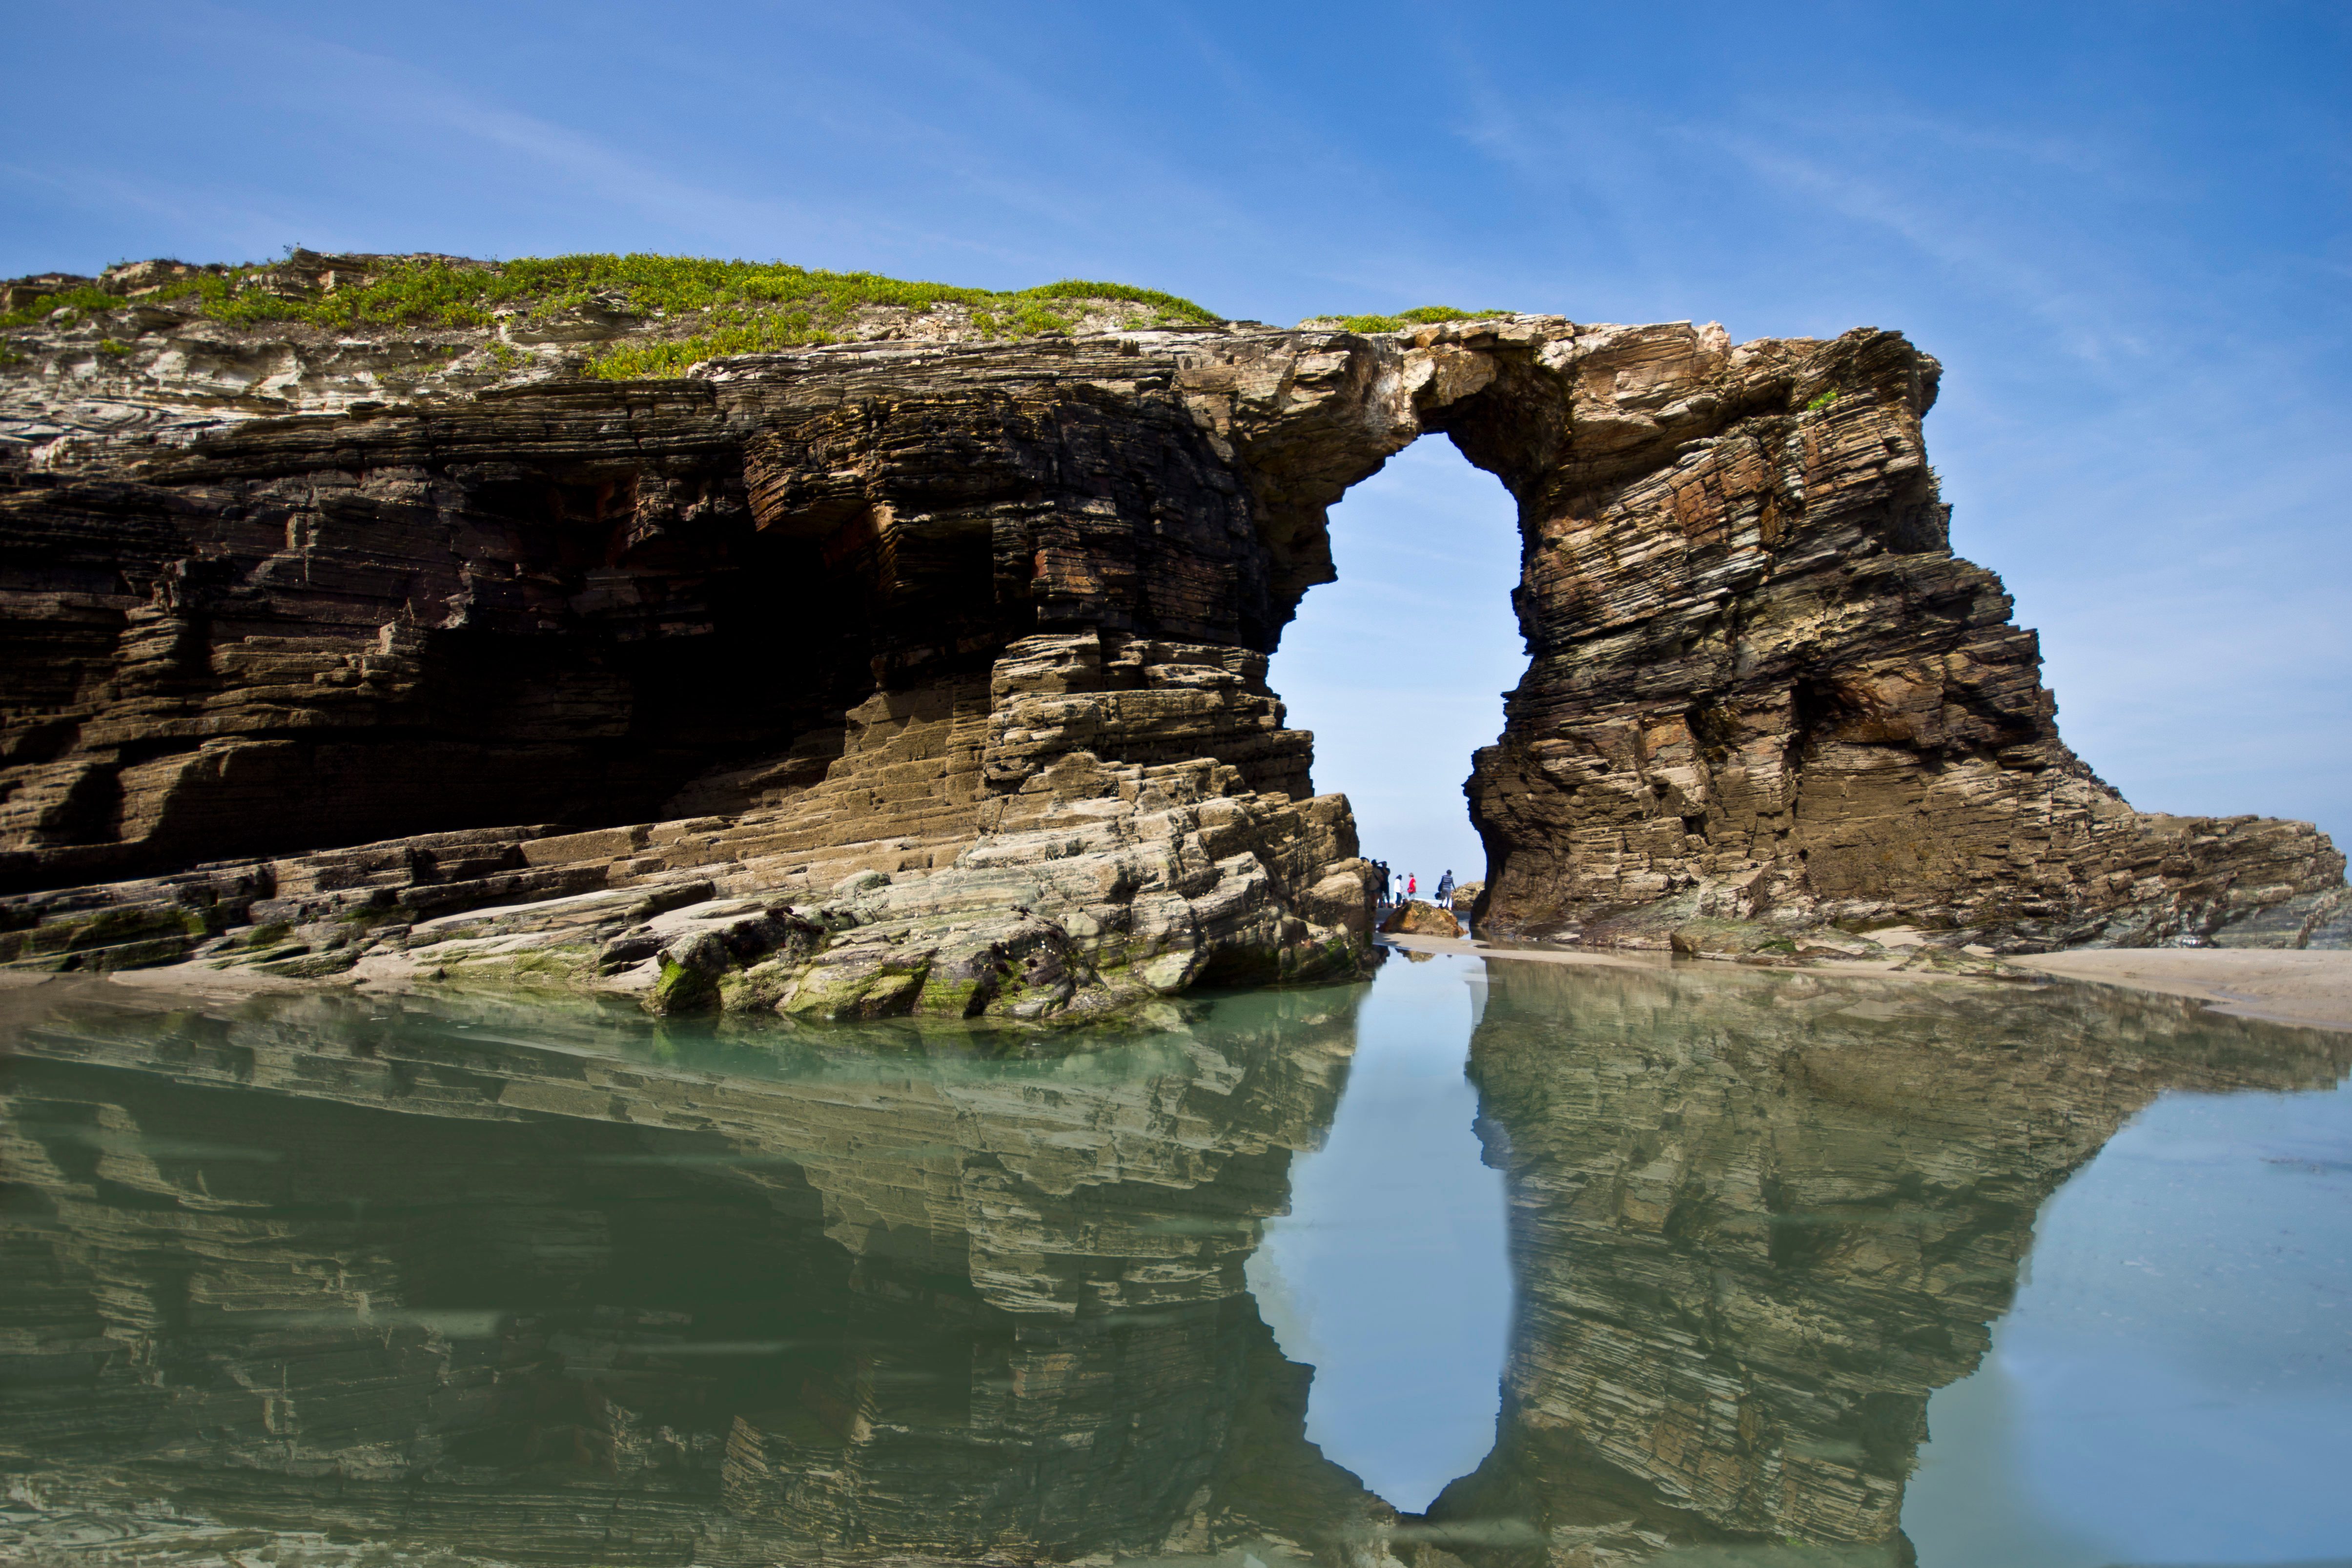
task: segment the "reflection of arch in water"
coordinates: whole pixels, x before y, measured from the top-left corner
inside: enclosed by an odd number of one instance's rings
[[[1285,1195],[1289,1152],[1320,1135],[1348,1058],[1354,989],[1234,998],[1219,1029],[1147,1037],[1122,1050],[1034,1063],[793,1051],[781,1071],[770,1052],[791,1037],[672,1030],[661,1057],[644,1052],[646,1030],[506,1007],[373,1019],[384,999],[292,998],[214,1018],[70,1008],[22,1031],[7,1080],[15,1205],[5,1305],[40,1347],[5,1388],[9,1456],[24,1468],[81,1467],[57,1493],[164,1491],[278,1526],[498,1554],[610,1553],[614,1531],[665,1562],[710,1531],[780,1549],[961,1557],[1011,1541],[1049,1554],[1143,1551],[1285,1519],[1293,1540],[1370,1531],[1386,1512],[1301,1441],[1306,1374],[1282,1361],[1242,1287],[1241,1262]]]
[[[1885,1544],[1889,1562],[1908,1562],[1899,1516],[1930,1393],[1973,1370],[2011,1298],[2041,1203],[2161,1090],[2323,1089],[2352,1067],[2352,1038],[2223,1018],[2191,1001],[2075,988],[1975,988],[1790,975],[1575,967],[1496,959],[1472,1055],[1491,1147],[1504,1151],[1513,1197],[1513,1262],[1520,1300],[1497,1450],[1430,1511],[1463,1552],[1495,1531],[1529,1528],[1559,1552],[1580,1542],[1638,1552],[1666,1542],[1769,1539]]]
[[[992,1552],[1223,1552],[1500,1565],[1777,1537],[1853,1545],[1844,1561],[1903,1561],[1899,1506],[1927,1394],[1969,1369],[2009,1298],[2041,1199],[2160,1088],[2309,1087],[2342,1074],[2352,1042],[2084,990],[2009,991],[1738,972],[1601,970],[1496,960],[1473,1050],[1486,1145],[1507,1171],[1519,1301],[1498,1448],[1422,1520],[1402,1521],[1305,1442],[1306,1370],[1283,1361],[1240,1285],[1241,1264],[1339,1092],[1359,990],[1226,998],[1208,1020],[1108,1055],[1025,1064],[774,1052],[779,1036],[669,1031],[667,1061],[642,1051],[645,1035],[527,1009],[373,1019],[383,999],[291,998],[223,1016],[63,1014],[16,1030],[5,1077],[12,1200],[0,1293],[32,1351],[5,1388],[10,1455],[78,1507],[156,1492],[256,1522],[471,1551],[674,1562],[688,1548],[956,1562]]]
[[[1286,1355],[1315,1369],[1306,1436],[1399,1509],[1424,1509],[1445,1484],[1476,1464],[1493,1446],[1512,1305],[1503,1173],[1485,1160],[1475,1130],[1478,1094],[1465,1074],[1475,1002],[1465,977],[1484,974],[1482,963],[1422,955],[1387,966],[1360,1020],[1349,1080],[1323,1146],[1293,1165],[1290,1213],[1270,1223],[1247,1273]]]

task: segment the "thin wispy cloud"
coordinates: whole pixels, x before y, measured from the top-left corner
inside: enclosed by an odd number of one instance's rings
[[[2131,333],[2095,324],[2098,312],[2084,287],[2074,287],[2053,271],[2018,259],[2033,248],[2018,231],[1988,233],[1979,220],[1927,205],[1892,184],[1738,134],[1709,138],[1716,148],[1777,188],[1811,202],[1849,221],[1894,235],[1919,255],[2035,314],[2074,354],[2105,367],[2119,353],[2138,347]]]

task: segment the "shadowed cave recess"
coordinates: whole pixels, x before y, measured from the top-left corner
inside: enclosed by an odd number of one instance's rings
[[[93,970],[228,953],[310,975],[404,956],[635,995],[656,1011],[724,1006],[823,1017],[1092,1018],[1200,984],[1354,975],[1368,948],[1372,885],[1345,798],[1313,793],[1310,735],[1288,728],[1265,664],[1306,591],[1332,578],[1326,508],[1416,437],[1444,434],[1516,498],[1523,549],[1513,603],[1530,663],[1465,788],[1488,860],[1476,919],[1488,934],[1769,958],[1872,955],[1884,927],[1927,931],[1932,953],[2210,939],[2288,947],[2345,941],[2344,857],[2307,823],[2138,814],[2060,741],[2036,647],[1992,573],[1955,558],[1921,434],[1940,367],[1895,332],[1736,344],[1711,325],[1597,326],[1518,315],[1386,332],[1151,325],[1001,342],[896,334],[701,364],[668,382],[533,379],[472,392],[409,335],[168,321],[118,355],[63,337],[0,371],[0,591],[7,594],[0,959]]]

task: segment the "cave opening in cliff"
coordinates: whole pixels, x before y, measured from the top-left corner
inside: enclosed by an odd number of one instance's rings
[[[1314,787],[1346,794],[1353,808],[1364,854],[1416,875],[1425,895],[1447,869],[1464,882],[1485,876],[1484,851],[1470,821],[1463,787],[1475,749],[1494,744],[1503,727],[1502,696],[1523,674],[1528,660],[1510,598],[1520,573],[1517,506],[1496,478],[1473,466],[1448,439],[1433,435],[1416,441],[1330,507],[1328,526],[1338,580],[1309,591],[1270,663],[1269,685],[1285,699],[1291,725],[1314,732]]]

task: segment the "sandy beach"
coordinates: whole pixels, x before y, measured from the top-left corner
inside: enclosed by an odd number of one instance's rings
[[[2005,960],[2010,967],[2062,978],[2205,999],[2216,1011],[2296,1025],[2352,1030],[2352,951],[2142,948],[2082,950]],[[1493,958],[1612,967],[1664,967],[1675,960],[1657,955],[1489,946],[1471,939],[1393,935],[1383,939],[1405,949]],[[1816,972],[1887,975],[1929,979],[1949,978],[1874,964],[1827,965]]]
[[[2078,950],[2010,960],[2014,966],[2062,977],[2205,998],[2216,1011],[2313,1027],[2352,1030],[2352,951],[2147,948]]]

